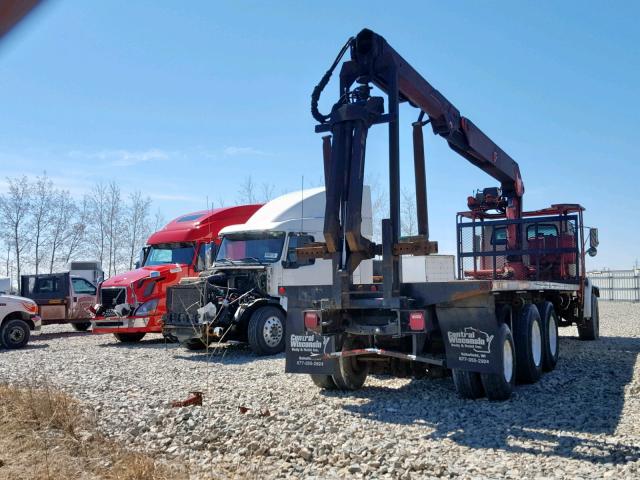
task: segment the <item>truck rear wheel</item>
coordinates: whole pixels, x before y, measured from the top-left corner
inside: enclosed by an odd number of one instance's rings
[[[91,324],[90,322],[83,322],[79,323],[72,323],[71,325],[74,330],[79,332],[83,332],[88,330],[90,328]]]
[[[480,374],[476,372],[472,372],[464,370],[452,369],[452,375],[454,384],[457,394],[464,399],[476,399],[484,396],[484,390],[481,379]]]
[[[544,371],[552,371],[556,366],[559,356],[558,318],[553,305],[550,301],[546,301],[537,305],[541,320],[543,331],[543,350],[542,367]]]
[[[493,344],[499,349],[498,362],[498,373],[480,375],[483,386],[488,399],[494,401],[500,401],[509,399],[512,393],[515,383],[516,358],[513,337],[510,329],[504,322],[500,327]]]
[[[18,349],[24,347],[28,342],[30,338],[30,329],[28,324],[24,320],[17,318],[5,321],[0,329],[0,342],[6,349]]]
[[[285,350],[285,315],[279,308],[271,306],[265,306],[257,309],[251,316],[248,326],[248,342],[251,349],[256,355],[270,355],[279,353]]]
[[[369,371],[369,366],[366,362],[359,360],[357,356],[349,356],[347,357],[341,357],[338,361],[338,367],[337,372],[331,377],[339,390],[358,390],[364,385]],[[354,338],[347,337],[343,344],[342,350],[346,351],[362,347]]]
[[[114,333],[115,338],[119,341],[123,343],[135,343],[140,341],[147,334],[144,332],[136,332],[134,333]]]
[[[591,341],[599,339],[599,318],[598,297],[592,293],[591,300],[591,318],[587,319],[583,319],[583,324],[578,326],[579,340]]]
[[[310,374],[311,378],[314,384],[321,389],[332,390],[336,389],[337,387],[331,375]]]
[[[527,383],[535,383],[541,376],[542,372],[543,344],[543,330],[541,322],[540,315],[536,306],[532,304],[526,304],[522,308],[514,326],[514,334],[516,358],[516,374],[518,382]]]

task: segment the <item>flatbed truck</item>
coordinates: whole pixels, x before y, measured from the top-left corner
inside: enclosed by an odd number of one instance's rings
[[[366,29],[349,39],[312,94],[311,112],[317,121],[316,132],[323,133],[323,152],[326,192],[324,240],[297,248],[297,257],[332,259],[333,283],[327,286],[298,285],[287,288],[288,311],[286,372],[310,374],[314,383],[322,389],[356,390],[362,387],[369,373],[386,373],[398,376],[451,375],[458,394],[464,398],[509,399],[516,383],[533,383],[555,366],[559,355],[558,326],[577,325],[581,340],[595,340],[599,337],[598,292],[585,275],[585,254],[596,255],[598,243],[597,229],[585,229],[582,205],[556,204],[542,210],[522,211],[524,187],[518,164],[432,86],[378,34]],[[400,258],[405,255],[433,255],[439,248],[429,237],[423,126],[430,125],[434,133],[445,139],[454,151],[501,183],[499,187],[485,188],[467,199],[468,210],[457,215],[457,280],[444,282],[402,282]],[[388,124],[389,158],[389,218],[382,220],[382,244],[375,244],[362,236],[359,212],[368,132],[376,124]],[[399,105],[404,102],[420,110],[417,120],[412,123],[418,236],[400,238],[400,176]],[[363,260],[382,254],[382,284],[354,285],[349,275]],[[352,58],[341,64],[338,100],[328,115],[319,112],[318,99],[347,50]],[[387,97],[370,95],[377,90]]]

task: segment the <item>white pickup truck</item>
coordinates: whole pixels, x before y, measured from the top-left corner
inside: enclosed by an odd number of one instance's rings
[[[40,331],[41,327],[41,319],[38,315],[38,305],[33,301],[27,298],[12,295],[0,294],[0,347],[11,349],[23,348],[28,342],[32,331]]]

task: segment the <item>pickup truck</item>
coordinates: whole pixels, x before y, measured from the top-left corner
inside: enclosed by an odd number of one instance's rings
[[[10,349],[15,349],[24,347],[28,342],[32,331],[40,331],[41,325],[41,318],[37,315],[38,307],[35,302],[27,298],[12,295],[0,294],[0,346]]]
[[[41,318],[44,325],[55,324],[70,324],[77,331],[86,331],[91,325],[91,320],[89,308],[96,304],[96,286],[87,279],[69,272],[51,274],[29,275],[23,275],[21,279],[20,294],[34,301],[37,306],[37,312]]]

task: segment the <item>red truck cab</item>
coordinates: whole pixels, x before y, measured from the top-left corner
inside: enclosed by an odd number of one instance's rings
[[[99,285],[98,294],[98,303],[94,309],[95,315],[92,321],[92,331],[97,334],[106,333],[113,333],[118,340],[124,342],[138,342],[148,333],[162,333],[162,318],[166,311],[166,291],[168,287],[178,284],[181,278],[195,276],[210,265],[219,242],[218,233],[225,226],[243,223],[262,205],[243,205],[190,213],[176,218],[159,231],[150,236],[142,253],[138,268],[109,278]]]

